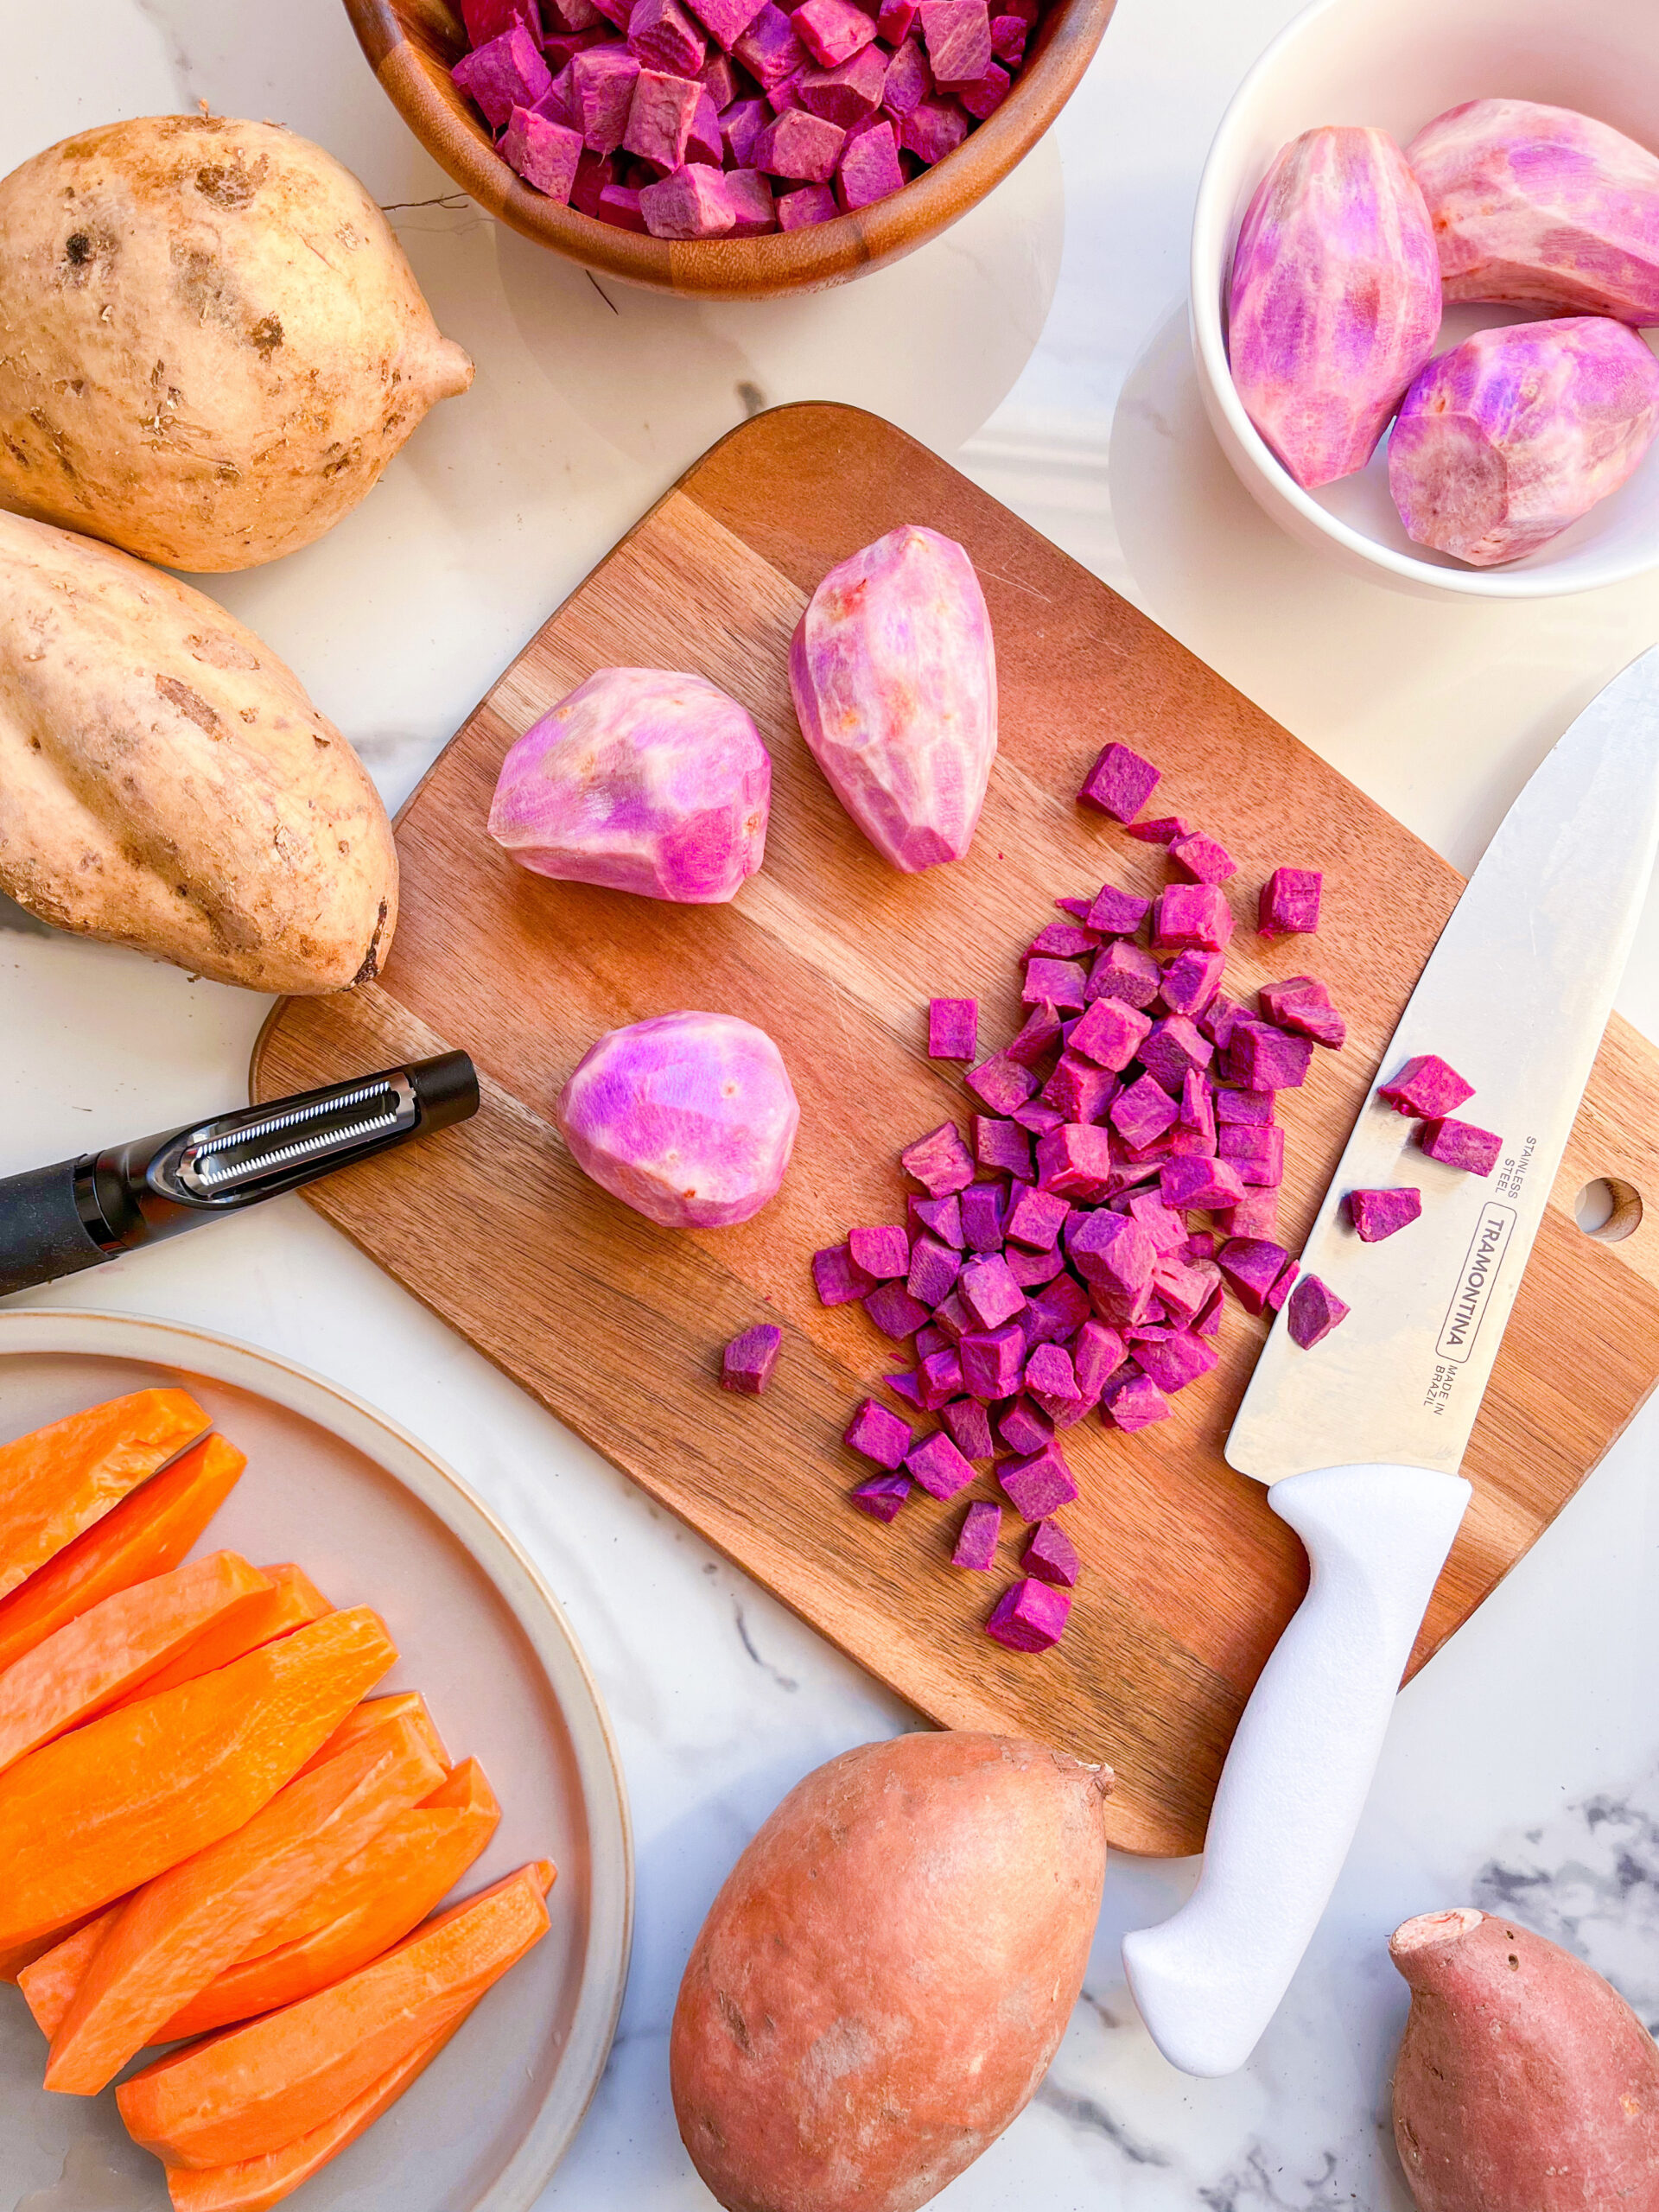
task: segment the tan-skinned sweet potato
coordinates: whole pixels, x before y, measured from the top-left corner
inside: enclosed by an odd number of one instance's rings
[[[315,995],[373,978],[384,961],[397,919],[397,862],[390,824],[373,785],[345,739],[314,709],[297,679],[256,636],[190,587],[95,541],[0,511],[0,889],[48,924],[137,949],[213,979],[266,991]]]
[[[193,570],[240,570],[312,543],[359,502],[435,399],[464,391],[473,377],[467,355],[440,334],[386,219],[360,182],[324,151],[277,125],[190,114],[130,119],[77,134],[30,159],[0,184],[0,505],[105,539],[145,558]]]
[[[1395,2068],[1394,2133],[1405,2174],[1421,2212],[1655,2212],[1659,2206],[1659,2054],[1650,2034],[1621,1997],[1590,1967],[1514,1921],[1465,1907],[1421,1916],[1403,1924],[1389,1941],[1392,1961],[1412,1990],[1411,2010]]]
[[[1033,2094],[1056,2050],[1080,1989],[1098,1911],[1106,1856],[1103,1807],[1112,1777],[1034,1743],[976,1733],[918,1733],[854,1749],[804,1778],[762,1826],[715,1900],[685,1968],[670,2041],[672,2094],[683,2139],[705,2182],[728,2212],[916,2212],[1001,2135]]]

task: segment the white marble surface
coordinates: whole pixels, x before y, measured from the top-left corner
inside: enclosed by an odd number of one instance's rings
[[[307,553],[210,587],[293,663],[397,804],[511,652],[670,480],[747,410],[789,397],[842,397],[877,408],[948,455],[1133,598],[1456,862],[1469,864],[1538,757],[1602,680],[1659,633],[1659,585],[1513,610],[1425,604],[1334,575],[1266,524],[1230,476],[1201,422],[1181,326],[1187,219],[1203,153],[1232,84],[1293,10],[1291,0],[1123,0],[1096,66],[1051,139],[973,219],[900,268],[818,300],[702,308],[597,286],[454,200],[372,83],[335,0],[77,0],[9,9],[0,93],[0,170],[77,126],[193,104],[284,120],[336,152],[388,203],[442,323],[478,360],[473,393],[437,410],[365,506]],[[1049,2082],[1007,2139],[938,2200],[957,2212],[1121,2205],[1138,2212],[1400,2212],[1408,2201],[1386,2139],[1386,2075],[1405,2005],[1383,1940],[1407,1913],[1474,1897],[1575,1945],[1659,2020],[1659,1729],[1649,1688],[1659,1529],[1649,1492],[1659,1419],[1641,1417],[1548,1536],[1404,1696],[1351,1862],[1291,1996],[1249,2069],[1220,2083],[1179,2077],[1149,2047],[1121,1986],[1117,1937],[1185,1894],[1192,1867],[1116,1859],[1086,1996]],[[908,1725],[904,1709],[658,1510],[292,1199],[29,1300],[165,1314],[270,1345],[378,1402],[460,1467],[536,1551],[588,1646],[620,1736],[638,1828],[639,1917],[633,1976],[614,2059],[582,2135],[543,2201],[563,2212],[690,2212],[709,2202],[677,2143],[666,2092],[664,2035],[682,1962],[707,1903],[742,1842],[789,1783],[838,1748]],[[50,935],[0,910],[0,1173],[236,1102],[264,1003],[120,953]],[[1650,913],[1622,1004],[1659,1035],[1659,918]],[[51,2195],[51,2212],[97,2212],[107,2198],[96,2174],[78,2171]]]

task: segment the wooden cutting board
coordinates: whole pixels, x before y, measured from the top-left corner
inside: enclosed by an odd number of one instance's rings
[[[1220,1452],[1262,1332],[1230,1301],[1218,1370],[1179,1398],[1174,1419],[1131,1438],[1084,1422],[1066,1435],[1084,1495],[1065,1516],[1085,1564],[1068,1636],[1041,1657],[1005,1653],[979,1627],[1016,1568],[1012,1527],[995,1576],[965,1576],[948,1563],[962,1509],[918,1496],[884,1529],[844,1503],[862,1468],[839,1440],[855,1402],[898,1362],[859,1307],[819,1308],[807,1261],[852,1224],[902,1218],[899,1146],[970,1104],[957,1071],[925,1057],[928,995],[978,996],[984,1049],[1018,1026],[1019,956],[1064,895],[1113,881],[1146,893],[1165,880],[1164,855],[1073,803],[1084,772],[1109,736],[1141,748],[1165,770],[1154,807],[1192,817],[1239,858],[1230,991],[1311,967],[1349,1014],[1351,1041],[1283,1103],[1289,1141],[1281,1234],[1294,1248],[1306,1228],[1395,1020],[1459,887],[1453,870],[1154,624],[940,461],[880,419],[814,404],[769,412],[735,431],[677,484],[541,630],[440,758],[400,817],[404,912],[385,980],[346,995],[280,1005],[259,1043],[251,1080],[260,1099],[453,1046],[470,1051],[485,1080],[484,1109],[465,1127],[313,1186],[310,1202],[562,1420],[936,1722],[1037,1734],[1118,1770],[1109,1827],[1122,1847],[1160,1855],[1195,1852],[1238,1711],[1306,1582],[1300,1547]],[[1640,1404],[1659,1371],[1659,1207],[1621,1243],[1581,1234],[1573,1201],[1592,1176],[1659,1196],[1659,1055],[1617,1020],[1605,1041],[1468,1457],[1476,1497],[1414,1655],[1421,1665],[1538,1536]],[[786,647],[804,602],[830,565],[899,523],[915,521],[962,540],[982,577],[998,642],[1002,740],[981,827],[965,861],[912,877],[892,871],[851,826],[807,754],[789,702]],[[483,829],[500,758],[531,721],[600,665],[687,668],[716,681],[753,711],[774,761],[773,808],[765,868],[728,906],[682,908],[535,877],[508,863]],[[575,1059],[607,1027],[686,1006],[742,1014],[777,1038],[803,1103],[801,1134],[785,1191],[753,1223],[700,1235],[660,1231],[581,1177],[551,1122],[552,1103]],[[1256,885],[1281,862],[1326,872],[1319,938],[1263,944],[1250,925]],[[714,1385],[720,1345],[761,1317],[784,1325],[784,1357],[764,1399],[734,1398]]]

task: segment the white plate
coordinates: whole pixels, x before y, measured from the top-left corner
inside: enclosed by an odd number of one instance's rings
[[[370,1407],[284,1360],[206,1332],[136,1317],[41,1311],[0,1314],[0,1438],[10,1439],[83,1406],[153,1383],[179,1383],[196,1395],[250,1464],[197,1549],[236,1548],[259,1564],[297,1560],[336,1605],[366,1603],[380,1610],[402,1656],[379,1688],[422,1690],[452,1758],[477,1755],[500,1799],[504,1818],[489,1849],[459,1885],[464,1895],[538,1855],[556,1861],[550,1933],[488,1995],[443,2054],[365,2136],[288,2200],[297,2212],[526,2212],[579,2126],[606,2063],[626,1983],[633,1910],[632,1847],[623,1780],[601,1701],[567,1621],[531,1561],[454,1472]],[[162,2167],[125,2138],[111,2091],[92,2100],[47,2094],[41,2085],[45,2046],[16,1989],[0,1986],[0,2212],[166,2212]]]

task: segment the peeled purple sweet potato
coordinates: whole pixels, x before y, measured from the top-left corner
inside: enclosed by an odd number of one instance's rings
[[[1312,489],[1363,467],[1404,392],[1432,352],[1440,318],[1441,283],[1434,238],[1423,194],[1395,141],[1381,130],[1344,126],[1308,131],[1281,150],[1249,204],[1236,248],[1229,299],[1229,353],[1233,379],[1249,417],[1299,484]]]
[[[791,687],[804,736],[838,798],[865,836],[894,867],[910,873],[962,858],[969,849],[998,742],[995,652],[982,591],[963,548],[929,529],[904,525],[839,564],[822,581],[795,632],[791,657]]]
[[[1455,106],[1427,124],[1406,149],[1434,226],[1446,300],[1535,304],[1616,318],[1632,326],[1659,322],[1659,157],[1614,128],[1572,110],[1519,99],[1483,99]]]
[[[489,833],[518,862],[536,873],[681,903],[728,901],[761,864],[769,812],[771,763],[751,717],[739,703],[699,677],[648,669],[600,670],[538,721],[512,747],[504,760],[489,816]]]
[[[1633,330],[1605,316],[1576,316],[1479,332],[1428,363],[1407,393],[1389,440],[1389,492],[1413,540],[1482,569],[1518,559],[1544,545],[1629,480],[1659,431],[1659,361]]]
[[[555,1116],[577,1164],[592,1179],[645,1216],[667,1228],[716,1227],[747,1221],[775,1194],[787,1169],[799,1120],[798,1103],[778,1047],[762,1030],[729,1015],[684,1011],[607,1032],[586,1053],[560,1093]]]

